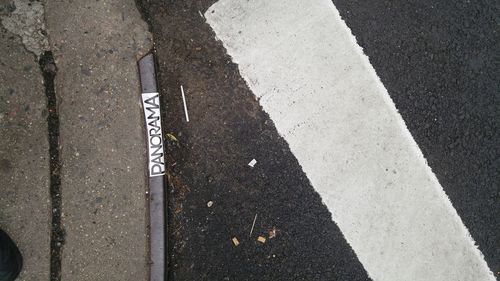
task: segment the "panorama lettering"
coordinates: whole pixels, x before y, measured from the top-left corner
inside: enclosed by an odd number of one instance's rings
[[[160,176],[165,174],[163,143],[161,123],[160,102],[158,93],[143,93],[142,97],[148,138],[149,170],[150,177]]]

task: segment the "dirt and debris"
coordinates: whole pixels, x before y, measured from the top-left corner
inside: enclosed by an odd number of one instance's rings
[[[238,69],[199,12],[205,12],[215,1],[152,1],[137,2],[154,35],[158,65],[157,72],[165,123],[167,175],[169,179],[168,195],[169,207],[168,260],[169,280],[307,280],[318,272],[326,272],[319,280],[338,279],[339,272],[353,280],[368,280],[361,265],[333,221],[329,212],[310,184],[297,161],[252,92],[248,88]],[[253,232],[264,236],[275,225],[280,225],[280,239],[257,248],[253,243],[246,243],[252,221],[258,210],[258,217]],[[191,123],[187,123],[180,88],[183,84]],[[235,242],[227,243],[229,237],[238,239],[238,251],[234,251]],[[268,254],[277,254],[272,263],[265,263]],[[259,163],[252,168],[246,165],[253,159]],[[214,205],[207,211],[207,200],[213,201]],[[331,271],[332,265],[337,268],[336,272]],[[303,229],[316,229],[308,232]]]

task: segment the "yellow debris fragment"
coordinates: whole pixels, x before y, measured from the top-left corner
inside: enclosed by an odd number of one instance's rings
[[[240,244],[237,238],[235,236],[234,238],[233,236],[232,241],[235,246],[238,246]]]
[[[180,142],[178,140],[173,134],[167,133],[166,136],[171,140],[175,141],[176,142]]]
[[[259,236],[257,239],[257,241],[261,243],[265,243],[266,242],[266,238],[262,236]]]

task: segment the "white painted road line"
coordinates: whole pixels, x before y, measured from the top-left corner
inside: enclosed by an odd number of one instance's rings
[[[240,72],[289,145],[315,189],[319,192],[333,217],[372,279],[376,281],[452,281],[463,280],[478,281],[495,280],[465,227],[410,134],[383,85],[330,0],[277,0],[271,1],[221,0],[207,10],[205,17],[239,67]]]

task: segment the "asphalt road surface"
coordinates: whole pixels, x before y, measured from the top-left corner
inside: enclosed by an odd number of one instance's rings
[[[481,250],[492,271],[500,272],[500,226],[498,205],[500,193],[500,72],[498,61],[500,38],[498,27],[498,4],[493,1],[471,2],[464,1],[454,2],[414,1],[404,3],[348,1],[333,1],[366,53],[392,98],[411,132],[457,211]]]
[[[500,156],[499,147],[500,118],[497,14],[498,4],[485,2],[442,3],[423,1],[394,3],[334,0],[301,6],[301,2],[261,1],[247,4],[243,1],[139,1],[138,5],[154,36],[167,147],[167,174],[169,183],[168,272],[170,280],[399,280],[474,280],[493,280],[500,270],[498,203],[500,192]],[[186,119],[180,88],[185,90],[189,123]],[[349,28],[369,60],[364,57],[349,32]],[[309,53],[321,56],[302,61]],[[252,169],[248,164],[254,158],[257,162]],[[258,241],[259,235],[266,239],[264,243]]]

